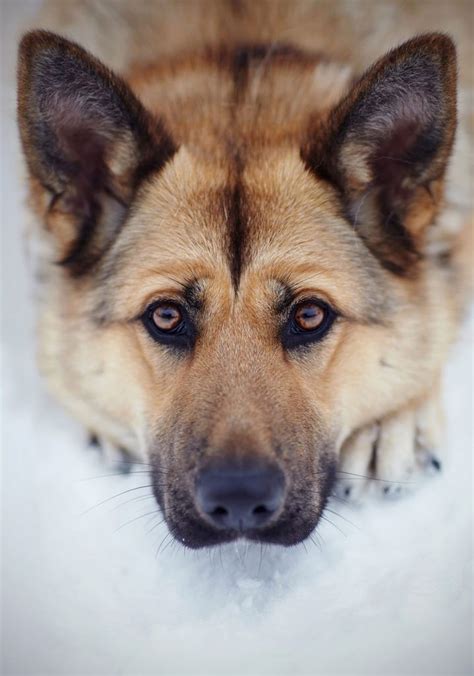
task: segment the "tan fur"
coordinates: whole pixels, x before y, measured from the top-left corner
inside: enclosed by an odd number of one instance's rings
[[[49,212],[42,190],[33,182],[33,202],[38,217],[52,234],[39,332],[40,367],[58,398],[86,427],[145,460],[169,450],[159,461],[175,481],[163,501],[167,517],[174,511],[169,501],[179,477],[189,489],[197,466],[186,449],[198,440],[206,439],[206,454],[254,453],[273,458],[275,439],[282,449],[281,462],[294,470],[293,483],[315,480],[315,506],[318,502],[317,465],[313,466],[314,438],[322,457],[345,444],[342,458],[362,458],[367,472],[374,422],[382,425],[381,443],[388,447],[380,472],[390,472],[394,430],[401,429],[414,441],[416,410],[429,399],[457,330],[469,293],[471,256],[459,243],[466,235],[457,224],[450,229],[450,212],[465,226],[470,218],[468,197],[447,198],[445,208],[442,180],[433,180],[430,191],[418,188],[405,221],[416,242],[450,256],[450,265],[443,267],[429,258],[420,263],[414,276],[399,277],[377,265],[344,219],[337,191],[325,181],[315,179],[302,164],[299,149],[316,116],[319,125],[349,90],[353,76],[399,39],[448,21],[440,28],[464,36],[463,16],[469,14],[468,3],[457,2],[457,11],[446,11],[440,2],[422,10],[423,3],[379,3],[354,10],[354,3],[226,3],[197,3],[49,3],[40,24],[62,30],[126,73],[128,83],[147,110],[158,116],[178,148],[171,161],[141,186],[126,226],[106,253],[99,275],[72,279],[65,269],[50,264],[69,251],[74,229],[62,202]],[[181,299],[183,283],[198,278],[205,309],[194,357],[177,359],[152,342],[137,319],[156,298]],[[280,329],[272,309],[279,282],[291,284],[299,298],[317,297],[335,306],[342,313],[329,337],[315,350],[290,359],[274,339]],[[237,101],[226,54],[231,45],[279,39],[321,52],[306,59],[285,55],[251,69],[244,95]],[[236,292],[228,260],[229,216],[225,193],[238,183],[246,198],[245,262]],[[129,162],[125,143],[115,156],[113,172],[125,195]],[[354,193],[367,181],[367,167],[352,146],[344,150],[354,165]],[[472,85],[465,63],[471,45],[460,39],[462,81]],[[368,201],[359,214],[368,222],[374,216]],[[245,155],[244,168],[239,168],[239,155]],[[229,164],[229,147],[237,159]],[[431,224],[439,211],[438,226]]]

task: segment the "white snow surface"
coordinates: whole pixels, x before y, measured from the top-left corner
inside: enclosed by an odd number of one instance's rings
[[[149,484],[147,474],[102,476],[110,473],[97,452],[87,447],[83,431],[47,394],[34,366],[34,290],[21,236],[25,221],[23,170],[15,123],[14,64],[19,20],[36,6],[33,2],[4,3],[2,47],[2,280],[3,300],[2,515],[2,673],[32,675],[159,674],[220,675],[307,674],[448,675],[472,673],[472,465],[471,326],[464,326],[445,374],[445,395],[447,418],[444,473],[423,481],[412,495],[391,503],[371,495],[360,508],[330,504],[335,513],[320,525],[321,549],[311,542],[289,549],[240,544],[203,552],[186,551],[170,539],[151,495]]]

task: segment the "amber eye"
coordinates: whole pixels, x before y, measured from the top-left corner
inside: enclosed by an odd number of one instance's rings
[[[281,339],[284,347],[289,350],[314,343],[323,339],[330,330],[338,315],[326,302],[317,299],[303,301],[293,307],[285,324],[282,329]]]
[[[150,335],[157,342],[178,349],[191,349],[196,339],[196,328],[192,319],[184,306],[172,301],[162,300],[151,304],[139,318]]]
[[[323,324],[326,316],[326,312],[324,308],[313,302],[306,302],[299,305],[295,310],[294,319],[296,326],[302,331],[314,331]]]
[[[170,332],[176,329],[181,324],[183,317],[180,308],[176,305],[169,303],[164,303],[155,307],[152,314],[152,318],[153,322],[158,329],[164,332]]]

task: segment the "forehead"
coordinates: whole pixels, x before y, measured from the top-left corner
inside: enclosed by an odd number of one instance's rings
[[[376,262],[342,216],[340,205],[335,191],[323,181],[317,181],[306,169],[294,149],[268,149],[248,158],[244,168],[239,172],[219,164],[209,164],[182,148],[168,166],[143,187],[128,221],[104,261],[101,272],[104,293],[112,293],[117,301],[117,288],[122,289],[122,299],[175,290],[194,281],[215,282],[227,293],[241,294],[259,284],[264,288],[277,282],[290,286],[295,292],[314,289],[337,298],[339,305],[352,303],[359,297],[360,313],[375,313],[376,298],[381,295],[381,272]]]

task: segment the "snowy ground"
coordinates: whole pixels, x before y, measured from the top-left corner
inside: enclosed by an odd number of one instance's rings
[[[2,87],[2,192],[4,385],[2,487],[3,506],[2,589],[3,674],[203,674],[340,674],[349,675],[467,674],[472,672],[472,455],[469,327],[465,327],[446,374],[447,435],[445,473],[426,482],[412,496],[390,504],[370,497],[363,507],[347,509],[332,504],[331,524],[321,526],[321,550],[311,543],[288,550],[242,546],[202,553],[185,552],[169,540],[148,488],[147,475],[97,477],[108,473],[96,452],[86,448],[83,431],[47,397],[34,366],[33,296],[21,238],[24,209],[20,159],[14,119],[15,97],[11,72],[18,17],[35,3],[4,4],[2,47],[5,72]]]

